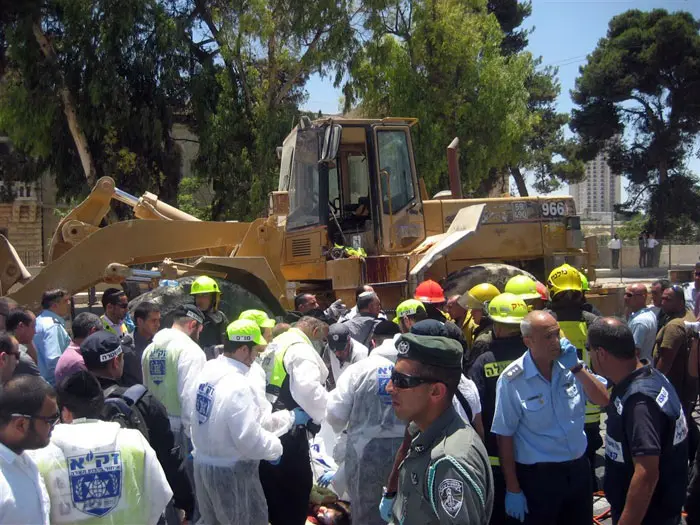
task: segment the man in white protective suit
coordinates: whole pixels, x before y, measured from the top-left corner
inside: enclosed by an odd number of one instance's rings
[[[405,424],[395,416],[386,387],[397,358],[397,351],[392,343],[393,335],[388,333],[384,344],[375,347],[367,358],[349,366],[337,381],[336,387],[329,396],[326,413],[326,419],[336,433],[345,431],[347,435],[344,462],[344,471],[347,490],[351,501],[353,522],[365,525],[384,525],[378,510],[383,486],[391,470],[395,454],[403,440]]]
[[[105,402],[101,385],[93,375],[86,371],[80,371],[65,379],[58,387],[57,394],[63,423],[54,428],[49,445],[32,453],[48,490],[51,504],[51,524],[99,523],[106,525],[127,525],[131,524],[156,525],[173,495],[157,455],[140,431],[136,429],[122,428],[118,422],[108,422],[99,420]],[[116,358],[122,350],[120,346],[104,355],[106,360]]]
[[[279,462],[282,452],[280,439],[261,426],[261,409],[248,374],[258,352],[266,343],[257,324],[250,320],[238,320],[228,325],[222,355],[207,362],[195,382],[191,431],[193,445],[195,486],[198,507],[205,524],[268,525],[268,510],[258,471],[260,461]]]

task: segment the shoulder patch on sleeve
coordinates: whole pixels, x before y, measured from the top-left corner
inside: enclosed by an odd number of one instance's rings
[[[441,505],[447,514],[455,519],[463,504],[464,486],[463,482],[460,480],[449,478],[443,480],[438,487],[438,492]]]
[[[523,367],[518,364],[513,364],[506,369],[504,373],[505,377],[509,380],[513,380],[514,379],[523,373]]]

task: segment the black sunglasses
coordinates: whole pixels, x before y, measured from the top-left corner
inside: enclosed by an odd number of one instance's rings
[[[10,417],[22,417],[30,419],[35,419],[43,421],[50,425],[51,427],[55,426],[60,419],[60,413],[56,413],[56,414],[52,416],[48,416],[30,415],[18,413],[12,413]]]
[[[412,376],[398,372],[394,370],[391,375],[391,381],[394,387],[400,389],[407,389],[414,388],[422,384],[429,383],[439,383],[440,381],[435,379]]]

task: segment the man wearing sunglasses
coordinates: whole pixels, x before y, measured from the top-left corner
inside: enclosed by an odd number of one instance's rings
[[[104,314],[101,319],[105,330],[121,337],[129,332],[125,321],[128,310],[128,298],[123,290],[115,288],[109,288],[103,292],[102,302]]]
[[[48,445],[53,427],[59,419],[58,408],[54,390],[45,380],[37,376],[22,375],[11,379],[0,388],[0,496],[0,524],[49,524],[50,505],[48,492],[34,461],[26,451],[42,448]]]
[[[486,450],[476,431],[461,418],[453,408],[452,399],[457,390],[461,375],[462,347],[457,341],[441,337],[402,334],[396,342],[398,358],[386,388],[396,415],[401,420],[413,423],[417,431],[399,471],[399,482],[392,511],[396,522],[406,525],[429,523],[450,524],[488,524],[493,504],[493,481]]]

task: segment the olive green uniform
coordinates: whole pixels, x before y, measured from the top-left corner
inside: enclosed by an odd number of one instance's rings
[[[485,525],[489,521],[493,504],[493,479],[486,450],[478,435],[472,427],[466,424],[450,406],[427,430],[418,433],[412,442],[408,454],[400,466],[398,489],[393,509],[394,523],[398,525],[455,524]]]

